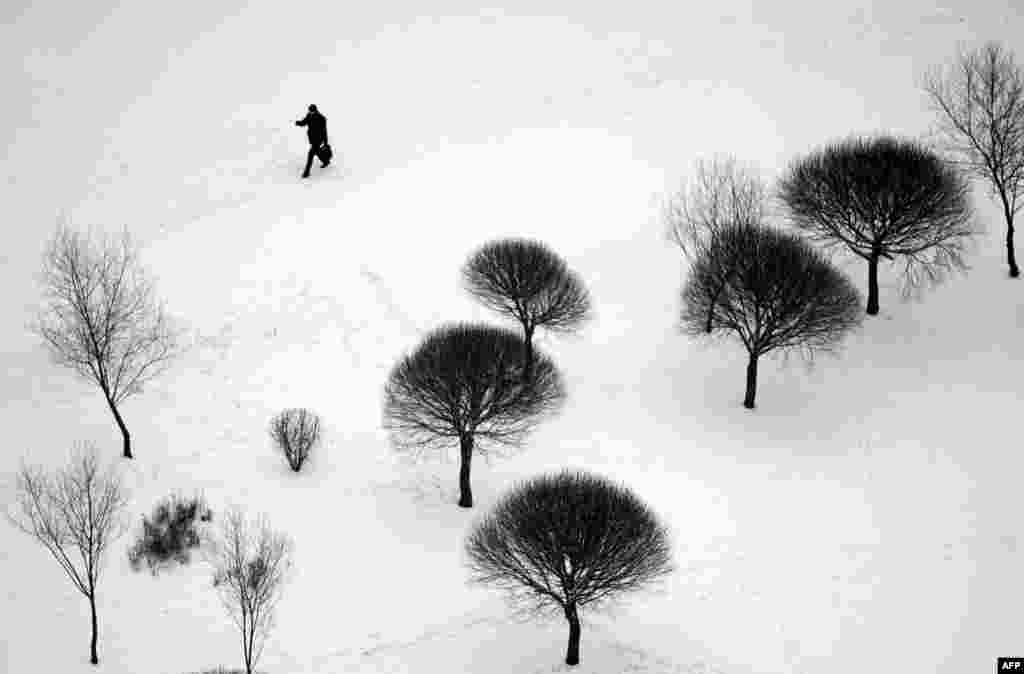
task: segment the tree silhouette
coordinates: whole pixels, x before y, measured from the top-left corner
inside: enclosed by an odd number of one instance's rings
[[[686,333],[696,336],[706,335],[709,320],[714,334],[733,335],[741,341],[748,353],[744,406],[752,410],[755,405],[758,359],[769,352],[799,351],[809,358],[814,352],[834,350],[844,335],[860,322],[859,297],[853,285],[820,254],[795,235],[760,226],[738,225],[723,228],[708,252],[696,259],[682,291],[681,323]]]
[[[723,229],[736,225],[760,225],[767,214],[767,187],[752,168],[742,166],[732,156],[719,156],[709,160],[697,160],[693,180],[685,186],[667,203],[664,214],[670,239],[691,262],[701,257],[706,258],[722,248],[713,244]],[[724,285],[707,286],[709,309],[713,308]],[[705,329],[708,334],[712,331],[712,311],[708,312]]]
[[[533,375],[524,379],[523,368],[526,345],[522,338],[509,330],[483,325],[453,324],[432,332],[413,353],[400,360],[393,369],[385,386],[384,425],[398,450],[442,448],[458,441],[460,450],[459,506],[469,508],[473,502],[470,481],[471,458],[474,452],[487,453],[498,447],[518,446],[530,430],[547,414],[556,411],[566,394],[555,364],[542,354],[536,354],[532,365]]]
[[[298,472],[308,457],[312,448],[319,442],[321,422],[319,416],[310,410],[299,408],[291,408],[282,411],[271,420],[269,428],[270,437],[276,446],[281,450],[293,471]]]
[[[577,329],[591,317],[591,300],[582,280],[568,266],[564,260],[543,243],[526,239],[504,239],[488,243],[472,255],[463,269],[463,278],[469,293],[490,309],[517,320],[522,327],[527,348],[525,353],[526,373],[530,374],[533,355],[533,335],[538,326],[554,332],[568,333]]]
[[[208,555],[214,571],[213,582],[225,609],[239,631],[246,674],[252,674],[261,654],[266,639],[274,625],[276,608],[292,565],[293,545],[287,535],[273,530],[265,516],[260,516],[250,522],[238,507],[229,510],[223,518],[219,536],[214,540]]]
[[[119,408],[124,399],[141,392],[149,381],[161,374],[180,351],[177,331],[172,326],[162,306],[156,301],[152,283],[139,264],[137,250],[126,231],[118,241],[107,237],[94,241],[87,235],[61,226],[45,252],[43,278],[46,308],[31,328],[42,338],[54,361],[73,370],[76,374],[99,387],[122,435],[124,458],[132,458],[130,435]]]
[[[35,538],[59,564],[74,586],[89,602],[91,615],[90,663],[98,664],[98,625],[96,598],[100,577],[110,545],[127,530],[123,512],[129,497],[116,471],[102,468],[93,445],[82,445],[65,467],[49,473],[38,467],[23,464],[16,478],[17,512],[7,514],[9,521],[17,528]]]
[[[628,489],[614,484],[603,478],[582,472],[566,471],[534,478],[511,490],[472,530],[465,545],[473,582],[505,589],[514,606],[531,614],[556,609],[568,620],[570,632],[565,663],[571,666],[579,663],[580,628],[579,610],[597,608],[602,602],[641,588],[673,571],[668,533],[653,511]]]
[[[988,42],[978,49],[960,53],[955,63],[945,69],[933,68],[924,76],[922,86],[932,109],[939,118],[936,129],[945,139],[945,145],[954,157],[957,164],[987,183],[993,196],[999,199],[1006,225],[1005,245],[1010,277],[1017,278],[1020,273],[1016,260],[1014,242],[1014,223],[1016,214],[1024,207],[1024,68],[1017,64],[1012,53],[997,42]]]
[[[876,138],[853,138],[826,146],[794,162],[780,182],[779,195],[789,211],[794,225],[823,245],[844,247],[868,262],[868,288],[867,313],[874,316],[879,312],[878,267],[880,259],[893,261],[899,258],[904,262],[903,285],[905,293],[927,282],[936,283],[950,270],[965,268],[962,257],[967,242],[974,233],[968,183],[956,169],[917,142],[884,136]]]

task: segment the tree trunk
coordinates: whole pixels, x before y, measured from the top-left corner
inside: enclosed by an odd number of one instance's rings
[[[251,613],[243,607],[242,612],[242,625],[241,629],[242,635],[243,658],[246,674],[253,674],[254,632],[255,629],[254,618]]]
[[[576,608],[574,605],[565,609],[565,614],[569,624],[570,630],[565,663],[571,666],[578,665],[579,661],[579,650],[581,630]]]
[[[1008,222],[1006,238],[1007,257],[1009,268],[1009,274],[1011,278],[1016,278],[1020,276],[1020,271],[1016,261],[1014,246],[1014,227],[1012,223],[1012,214]]]
[[[99,663],[97,647],[98,641],[98,622],[95,601],[95,597],[90,594],[89,599],[91,611],[91,624],[92,628],[90,654],[90,663],[96,665]]]
[[[755,403],[757,376],[757,370],[758,356],[751,354],[749,358],[746,373],[746,392],[743,404],[746,409],[754,409]]]
[[[472,492],[470,482],[470,470],[473,447],[473,436],[467,434],[460,437],[460,465],[459,480],[460,496],[458,504],[460,507],[471,508],[473,504]]]
[[[121,432],[123,440],[123,458],[133,459],[131,450],[130,435],[126,425],[118,410],[116,405],[111,398],[107,397],[108,404],[114,416],[116,422]]]
[[[1009,274],[1011,278],[1015,278],[1019,277],[1020,273],[1016,260],[1014,245],[1014,213],[1007,195],[1005,185],[1001,182],[997,181],[995,185],[997,189],[1004,212],[1004,216],[1007,227],[1005,242],[1007,251],[1007,261],[1009,268]]]
[[[248,625],[243,625],[243,658],[246,674],[252,674],[251,644]]]
[[[524,380],[529,381],[532,371],[534,359],[534,351],[532,341],[535,326],[530,326],[525,329],[525,339],[526,347],[525,358],[523,366],[523,371]]]
[[[877,315],[879,310],[878,268],[880,256],[879,252],[873,252],[868,259],[869,266],[868,283],[868,296],[866,312],[869,315]]]

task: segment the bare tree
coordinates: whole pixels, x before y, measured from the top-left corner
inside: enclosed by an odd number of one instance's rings
[[[471,256],[463,268],[463,278],[469,293],[490,309],[517,320],[522,326],[527,347],[525,357],[527,376],[532,372],[533,336],[537,326],[556,332],[568,333],[576,330],[592,316],[592,310],[590,297],[580,277],[570,269],[564,260],[542,242],[525,239],[504,239],[488,243]]]
[[[717,156],[710,159],[698,159],[695,163],[694,176],[691,182],[684,186],[666,204],[664,215],[670,240],[676,244],[687,258],[694,259],[705,251],[715,233],[725,226],[746,224],[753,225],[762,223],[767,215],[767,187],[752,168],[743,166],[732,156]]]
[[[945,139],[947,148],[955,158],[956,163],[987,183],[993,196],[999,199],[1006,224],[1005,246],[1010,277],[1017,278],[1020,273],[1016,260],[1014,242],[1014,219],[1024,204],[1024,69],[1015,61],[1013,53],[996,42],[989,42],[972,51],[961,51],[955,63],[946,68],[933,68],[924,75],[922,85],[931,107],[939,118],[936,129]]]
[[[49,473],[40,467],[22,464],[16,480],[16,511],[7,513],[8,520],[16,527],[36,539],[58,563],[76,588],[89,602],[91,613],[90,663],[98,664],[98,625],[96,601],[99,580],[110,544],[124,533],[127,527],[123,514],[128,496],[118,476],[111,468],[102,468],[92,445],[82,445],[65,467]]]
[[[514,488],[472,530],[465,545],[473,583],[495,586],[505,590],[514,607],[531,615],[554,609],[564,615],[570,628],[565,664],[578,665],[581,630],[578,611],[600,607],[603,602],[643,587],[673,572],[669,535],[653,511],[629,490],[600,477],[582,472],[563,471],[557,474],[536,477]]]
[[[384,425],[398,450],[443,448],[458,441],[460,451],[459,506],[469,508],[473,502],[470,481],[470,466],[474,451],[486,454],[498,447],[512,447],[520,445],[525,436],[547,414],[555,411],[564,399],[565,393],[560,374],[550,359],[539,353],[535,354],[531,378],[523,377],[525,341],[516,334],[504,329],[482,325],[456,324],[437,329],[410,355],[404,358],[393,368],[385,388]]]
[[[699,258],[706,258],[721,249],[714,244],[722,229],[743,224],[751,226],[762,224],[767,214],[767,187],[752,168],[742,166],[732,156],[721,156],[708,160],[701,159],[696,162],[693,181],[685,186],[666,204],[664,217],[667,223],[669,237],[691,262]],[[707,333],[712,332],[712,314],[719,295],[724,287],[724,283],[716,286],[710,285],[706,289],[709,294],[707,302],[708,312],[705,327]]]
[[[758,359],[769,352],[799,351],[809,358],[816,352],[835,350],[843,336],[860,323],[859,297],[855,288],[828,260],[795,235],[760,226],[738,225],[723,228],[706,254],[697,258],[682,292],[683,305],[681,320],[684,331],[695,336],[705,335],[709,319],[714,333],[737,336],[748,352],[744,406],[752,410],[755,405]]]
[[[792,163],[779,185],[779,196],[788,209],[794,225],[823,245],[843,247],[868,262],[868,287],[867,314],[876,315],[879,310],[878,269],[880,259],[903,261],[903,293],[941,280],[947,272],[966,269],[963,259],[966,245],[975,232],[969,184],[957,169],[915,141],[883,136],[875,138],[853,138],[826,146]]]
[[[320,440],[320,419],[316,414],[306,409],[287,409],[280,413],[271,420],[269,431],[272,439],[285,456],[293,471],[298,472],[308,456],[313,446]]]
[[[94,241],[89,235],[61,226],[51,241],[44,256],[43,279],[46,307],[32,328],[42,339],[53,359],[99,387],[122,434],[124,458],[132,458],[130,434],[118,407],[125,399],[142,391],[146,384],[164,371],[179,351],[178,333],[172,326],[162,306],[156,302],[152,283],[139,264],[138,252],[126,230],[118,241],[106,236]]]
[[[228,614],[240,632],[246,674],[252,674],[262,652],[267,637],[274,626],[275,612],[292,564],[293,544],[287,536],[272,529],[264,515],[250,522],[240,508],[231,508],[223,517],[219,535],[208,554],[214,569],[213,583]]]

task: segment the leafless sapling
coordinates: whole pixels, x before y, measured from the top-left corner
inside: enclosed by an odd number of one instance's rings
[[[592,309],[590,296],[581,279],[558,254],[540,241],[514,238],[494,241],[485,245],[471,256],[463,268],[463,279],[469,293],[488,308],[518,321],[522,327],[527,348],[525,354],[525,373],[530,376],[533,356],[533,335],[538,326],[554,332],[569,333],[576,330],[592,316]]]
[[[214,570],[213,583],[218,592],[223,605],[240,634],[246,674],[252,674],[261,654],[267,638],[274,625],[276,608],[292,565],[293,546],[289,536],[272,529],[264,515],[250,521],[239,507],[230,508],[222,520],[219,534],[207,553]]]
[[[825,257],[795,235],[762,226],[738,225],[723,228],[709,252],[696,259],[682,291],[681,323],[686,332],[695,336],[705,335],[708,316],[712,316],[712,333],[737,336],[747,350],[748,360],[744,406],[752,410],[755,405],[758,359],[769,352],[802,351],[807,358],[817,351],[834,350],[845,334],[860,323],[859,296],[854,286]],[[719,289],[713,307],[709,288]]]
[[[474,453],[488,454],[498,447],[512,447],[520,445],[525,436],[546,414],[556,411],[566,395],[561,377],[552,360],[537,352],[532,365],[533,373],[528,379],[523,376],[525,342],[519,335],[506,329],[483,325],[455,324],[440,328],[428,335],[415,351],[398,362],[391,372],[385,388],[384,424],[398,450],[444,448],[457,442],[460,450],[459,506],[469,508],[473,502],[470,480],[471,459]]]
[[[309,455],[312,448],[320,439],[320,419],[316,414],[306,409],[285,409],[271,420],[269,431],[272,440],[285,456],[292,470],[297,473]]]
[[[767,187],[752,168],[743,166],[730,156],[718,156],[709,160],[701,159],[696,162],[692,181],[681,189],[666,205],[664,214],[670,240],[677,245],[691,263],[698,258],[715,254],[720,249],[713,243],[724,228],[737,225],[760,225],[767,214]],[[706,332],[712,332],[713,308],[724,285],[706,287],[709,293]]]
[[[866,313],[875,316],[879,311],[878,269],[880,260],[903,260],[903,293],[940,281],[949,271],[966,269],[963,258],[966,246],[975,231],[969,184],[959,170],[916,141],[883,136],[852,138],[825,146],[793,162],[779,183],[779,195],[795,226],[823,245],[843,247],[868,262],[868,293]]]
[[[516,487],[474,526],[465,545],[472,582],[502,588],[516,609],[531,614],[554,610],[562,614],[570,625],[565,664],[579,664],[580,628],[579,610],[598,608],[601,603],[648,585],[672,572],[671,547],[667,530],[653,511],[630,490],[593,474],[565,470],[556,474],[538,476]]]
[[[42,339],[53,359],[99,387],[122,435],[124,458],[132,458],[130,434],[120,411],[120,405],[126,398],[141,392],[146,384],[163,372],[180,350],[178,332],[155,297],[153,283],[139,263],[138,251],[126,230],[119,239],[105,236],[95,238],[62,225],[46,249],[43,268],[45,308],[32,327]]]
[[[987,183],[993,196],[999,199],[1006,225],[1005,245],[1010,277],[1017,278],[1020,273],[1015,254],[1014,235],[1015,216],[1024,206],[1024,67],[1017,63],[1012,52],[997,42],[988,42],[979,48],[961,52],[955,62],[946,68],[933,68],[924,75],[922,86],[931,107],[939,119],[936,126],[956,164]]]
[[[110,544],[126,531],[126,523],[123,516],[128,497],[119,477],[112,467],[102,467],[95,450],[90,444],[77,449],[67,465],[52,472],[23,463],[16,479],[16,505],[14,511],[6,514],[14,526],[36,539],[59,564],[78,591],[89,601],[91,615],[90,663],[98,665],[98,623],[96,601],[99,581]]]

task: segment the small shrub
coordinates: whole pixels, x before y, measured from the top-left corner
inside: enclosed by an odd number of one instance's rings
[[[200,546],[200,537],[196,521],[208,523],[212,520],[212,512],[200,496],[188,498],[173,494],[157,504],[150,518],[143,518],[143,529],[140,537],[129,550],[128,557],[133,570],[139,571],[144,561],[154,576],[161,570],[175,564],[185,565],[190,562],[192,549]]]
[[[313,446],[320,440],[320,420],[317,415],[306,409],[286,409],[272,419],[270,426],[270,434],[272,439],[285,456],[292,470],[298,472],[307,458]]]

